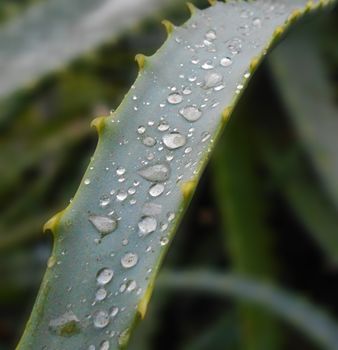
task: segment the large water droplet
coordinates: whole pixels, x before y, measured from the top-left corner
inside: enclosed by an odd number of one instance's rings
[[[105,285],[111,281],[114,275],[114,271],[108,268],[104,268],[100,270],[99,271],[97,274],[97,283],[100,285]]]
[[[168,97],[167,99],[170,104],[178,104],[182,102],[183,98],[181,94],[176,92],[175,93],[171,93]]]
[[[203,87],[206,89],[212,88],[219,85],[222,81],[223,80],[223,76],[220,74],[216,72],[212,72],[207,74],[206,74]]]
[[[110,318],[108,312],[102,310],[98,310],[100,311],[95,312],[93,319],[94,326],[101,329],[106,327],[109,323],[110,322]]]
[[[121,265],[125,268],[129,268],[127,269],[134,267],[138,262],[138,255],[134,253],[126,253],[121,259]]]
[[[164,189],[165,188],[163,184],[157,183],[159,184],[155,184],[151,186],[149,190],[149,194],[153,197],[157,197],[161,195],[163,193]]]
[[[157,227],[157,220],[153,217],[149,216],[145,216],[141,218],[141,219],[138,223],[138,227],[142,236],[145,236],[155,231]]]
[[[163,142],[167,148],[172,149],[176,149],[182,147],[186,144],[186,137],[183,135],[177,132],[173,132],[163,136]]]
[[[145,179],[152,182],[163,182],[169,179],[170,175],[170,169],[169,164],[155,164],[142,169],[138,171],[139,175],[143,177]]]
[[[187,106],[185,107],[178,112],[187,120],[191,122],[195,122],[196,121],[202,116],[202,112],[197,107],[193,106]]]
[[[88,219],[91,222],[101,235],[105,236],[112,232],[116,230],[117,226],[117,221],[111,218],[105,217],[104,216],[90,215]]]
[[[71,336],[80,332],[80,322],[76,315],[71,311],[68,311],[59,317],[51,320],[49,323],[49,329],[54,333],[61,336],[67,336],[67,337]]]

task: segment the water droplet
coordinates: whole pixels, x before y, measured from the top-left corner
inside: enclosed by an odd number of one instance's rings
[[[171,222],[175,219],[175,213],[168,213],[167,218],[168,216],[168,221]]]
[[[96,292],[95,296],[95,300],[98,301],[102,301],[106,298],[107,294],[107,291],[103,288],[99,288]]]
[[[182,91],[184,95],[190,95],[192,92],[192,90],[188,87],[184,87]]]
[[[206,142],[210,137],[211,135],[207,132],[203,132],[201,136],[201,140],[202,142]]]
[[[110,203],[111,200],[109,196],[105,195],[101,197],[99,203],[100,207],[103,208],[107,207]]]
[[[195,122],[196,121],[202,116],[202,112],[197,107],[193,106],[187,106],[185,107],[178,112],[187,120],[191,122]]]
[[[137,286],[137,284],[135,280],[128,280],[126,283],[126,292],[130,293],[131,292],[135,290]]]
[[[139,126],[137,130],[138,133],[140,134],[144,134],[146,130],[147,129],[143,126]]]
[[[211,72],[205,75],[204,83],[203,88],[207,89],[212,88],[218,86],[223,80],[223,76],[220,74],[215,72]]]
[[[186,137],[183,135],[177,132],[173,132],[163,136],[163,142],[167,148],[172,149],[177,149],[184,146],[186,143]]]
[[[134,267],[138,262],[138,255],[133,253],[126,253],[121,259],[121,264],[123,267],[128,269]]]
[[[147,136],[142,140],[142,142],[145,146],[152,147],[156,144],[156,140],[153,137]]]
[[[141,218],[141,219],[138,223],[138,227],[142,236],[145,236],[155,231],[157,227],[157,220],[153,217],[149,216],[145,216]]]
[[[116,230],[117,226],[117,221],[111,218],[105,217],[104,216],[90,215],[88,219],[98,231],[103,236],[107,235]]]
[[[204,62],[201,67],[203,68],[201,69],[208,70],[213,69],[214,67],[214,66],[211,60],[208,60]]]
[[[228,48],[233,55],[239,54],[241,52],[242,44],[242,40],[239,38],[232,38],[226,42],[226,44]]]
[[[165,121],[161,121],[158,126],[158,130],[161,131],[165,131],[169,129],[169,124]]]
[[[169,179],[170,175],[170,169],[169,164],[155,164],[142,169],[138,171],[139,175],[143,177],[145,179],[152,182],[163,182]]]
[[[231,58],[227,57],[225,57],[221,59],[220,63],[223,67],[227,67],[231,65],[232,65],[232,61]]]
[[[87,185],[89,185],[91,182],[91,180],[87,178],[84,180],[84,184]]]
[[[183,98],[181,94],[176,92],[175,93],[171,93],[168,97],[167,99],[170,104],[178,104],[182,102],[183,100]]]
[[[80,322],[76,315],[71,311],[67,311],[67,312],[60,316],[60,317],[53,319],[49,322],[49,330],[54,333],[61,336],[67,336],[67,337],[71,336],[80,332]]]
[[[119,308],[115,306],[113,306],[110,310],[110,317],[112,318],[116,317],[119,311]]]
[[[98,350],[109,350],[110,345],[109,341],[105,340],[103,341],[102,341],[100,345],[100,349]]]
[[[105,285],[109,283],[112,279],[114,275],[114,271],[108,268],[104,268],[98,271],[96,279],[98,284],[101,285]]]
[[[149,194],[153,197],[157,197],[161,195],[163,193],[164,189],[165,188],[163,184],[158,184],[160,183],[156,184],[155,184],[151,186],[149,190]]]
[[[121,176],[125,174],[126,173],[126,169],[122,167],[118,167],[120,168],[117,168],[116,173],[118,176]]]
[[[166,237],[162,237],[160,240],[161,247],[162,246],[164,246],[168,244],[169,243],[169,239]]]
[[[109,324],[110,320],[109,314],[106,311],[100,310],[96,312],[95,312],[93,320],[94,326],[101,329],[106,327]]]
[[[255,18],[254,18],[252,22],[255,27],[260,28],[262,25],[261,19],[257,17]]]
[[[123,190],[119,190],[116,195],[117,200],[121,202],[125,200],[128,196],[128,193],[127,192]]]
[[[205,38],[210,41],[214,41],[217,38],[216,31],[212,30],[210,30],[205,34]]]

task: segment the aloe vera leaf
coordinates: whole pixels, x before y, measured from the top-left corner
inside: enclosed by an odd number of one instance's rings
[[[248,303],[252,303],[269,310],[277,316],[293,325],[315,343],[320,346],[326,349],[334,350],[338,349],[338,326],[335,320],[318,306],[313,304],[294,294],[283,290],[265,282],[261,282],[234,274],[228,274],[215,272],[195,271],[188,271],[184,272],[174,271],[166,271],[161,273],[158,282],[158,288],[178,290],[194,290],[221,296],[230,296]]]
[[[99,133],[99,142],[79,189],[68,208],[54,217],[44,226],[53,231],[55,239],[52,255],[33,312],[17,349],[34,349],[45,346],[52,349],[71,349],[110,344],[110,349],[126,348],[135,321],[144,317],[158,270],[207,161],[210,152],[230,114],[233,105],[248,81],[248,74],[253,71],[268,49],[301,14],[321,6],[322,2],[306,6],[306,1],[281,1],[273,5],[267,1],[217,3],[203,11],[194,10],[192,18],[179,29],[165,21],[170,36],[162,48],[153,57],[137,56],[140,69],[139,77],[114,115],[94,121]],[[165,191],[155,199],[149,193],[149,187],[157,184],[155,193]],[[242,35],[240,28],[246,24],[250,27],[250,36]],[[99,286],[101,301],[95,300]],[[168,134],[177,130],[182,136]],[[102,298],[102,289],[106,289],[107,296]],[[183,146],[172,151],[167,148]],[[231,66],[226,56],[231,56]]]
[[[256,278],[274,280],[276,273],[275,259],[273,255],[273,245],[271,228],[267,226],[267,210],[263,190],[264,186],[258,175],[257,162],[257,152],[248,122],[244,117],[250,115],[246,113],[247,106],[244,100],[237,110],[236,114],[229,124],[227,129],[215,151],[213,166],[217,199],[223,219],[224,235],[233,270],[241,275]],[[241,321],[242,334],[241,341],[243,349],[278,349],[281,345],[281,330],[274,316],[265,310],[252,305],[239,303],[239,310]]]
[[[288,108],[290,117],[313,163],[322,183],[322,187],[326,190],[338,210],[338,185],[337,181],[338,175],[337,137],[338,129],[338,109],[334,102],[333,93],[329,80],[326,75],[324,63],[317,42],[317,33],[308,30],[291,36],[291,38],[276,49],[269,61],[277,85]]]
[[[107,40],[114,39],[125,30],[130,28],[143,19],[166,6],[171,2],[167,0],[122,0],[117,1],[107,0],[48,0],[32,6],[22,14],[0,28],[0,73],[2,78],[0,84],[0,96],[7,95],[15,90],[35,81],[51,71],[60,68],[69,61]]]

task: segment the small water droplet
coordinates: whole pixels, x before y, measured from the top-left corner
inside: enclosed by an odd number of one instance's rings
[[[170,149],[177,149],[184,146],[186,143],[186,137],[183,135],[177,132],[174,132],[164,135],[162,139],[165,146]]]
[[[102,236],[108,235],[117,229],[117,221],[114,219],[102,216],[92,215],[90,215],[88,219]]]
[[[220,61],[220,64],[224,67],[230,67],[228,66],[232,65],[232,62],[231,58],[227,57],[223,57]]]
[[[109,196],[105,195],[101,197],[99,203],[100,207],[103,208],[107,207],[110,203],[111,200]]]
[[[185,107],[178,112],[187,120],[191,122],[195,122],[196,121],[202,116],[202,112],[197,107],[193,106],[187,106]]]
[[[207,132],[203,132],[201,136],[201,140],[202,142],[206,142],[210,137],[210,134]]]
[[[128,269],[134,267],[138,262],[138,255],[133,253],[126,253],[121,259],[121,264],[123,267]]]
[[[109,350],[110,346],[110,345],[109,341],[105,340],[103,341],[102,341],[100,345],[100,349],[98,350]]]
[[[117,200],[121,202],[125,200],[126,200],[127,196],[128,198],[128,194],[127,192],[123,190],[119,190],[116,195]]]
[[[157,183],[159,184],[155,184],[151,186],[149,190],[149,194],[153,197],[157,197],[161,195],[163,193],[164,189],[165,188],[163,184]]]
[[[147,129],[143,126],[139,126],[137,130],[138,133],[140,134],[144,134],[146,130]]]
[[[169,242],[169,241],[168,237],[162,237],[160,240],[161,247],[162,246],[164,246],[168,244]]]
[[[223,80],[223,76],[220,74],[216,72],[211,72],[205,75],[204,82],[203,88],[206,89],[212,88],[218,86]]]
[[[211,60],[208,60],[204,62],[201,67],[203,68],[201,69],[208,70],[213,69],[214,67],[214,66]]]
[[[113,306],[110,310],[110,317],[112,318],[116,317],[119,311],[119,308],[115,306]]]
[[[170,169],[169,164],[155,164],[142,169],[138,171],[139,175],[141,176],[145,179],[152,182],[163,182],[167,180],[170,176]]]
[[[84,184],[87,185],[89,185],[91,182],[91,180],[87,178],[84,180]]]
[[[98,271],[96,279],[98,284],[101,285],[105,285],[109,283],[112,279],[114,275],[114,271],[108,268],[104,268]]]
[[[205,34],[205,38],[210,41],[214,41],[217,37],[216,32],[215,30],[210,30]]]
[[[93,322],[94,326],[101,329],[106,327],[109,323],[110,322],[110,318],[108,312],[101,310],[98,311],[94,313]]]
[[[181,94],[176,92],[175,93],[171,93],[168,97],[167,99],[170,104],[178,104],[182,102],[183,100],[183,98]]]
[[[119,176],[121,176],[125,174],[126,173],[126,169],[122,167],[118,167],[116,171],[116,174]]]
[[[152,137],[148,136],[146,136],[142,141],[143,144],[148,147],[152,147],[156,144],[156,140]]]
[[[166,121],[162,120],[159,124],[158,126],[158,130],[161,131],[165,131],[169,129],[169,125]]]
[[[227,41],[226,44],[228,48],[233,55],[239,54],[241,52],[242,46],[242,40],[240,38],[236,38],[236,37]]]
[[[157,221],[154,217],[148,216],[143,216],[138,223],[138,227],[142,236],[145,236],[155,231],[157,227]]]
[[[107,291],[103,288],[99,288],[96,292],[95,296],[95,300],[98,301],[102,301],[106,298],[107,294]]]

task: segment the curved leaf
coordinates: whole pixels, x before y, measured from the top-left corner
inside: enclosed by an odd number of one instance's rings
[[[211,150],[249,78],[269,47],[302,13],[321,6],[322,2],[311,3],[308,7],[305,0],[273,2],[260,0],[253,2],[237,2],[217,3],[202,12],[189,6],[194,13],[191,19],[178,29],[168,22],[164,22],[170,36],[162,48],[152,57],[136,56],[140,69],[139,77],[116,112],[108,118],[99,118],[94,121],[100,136],[97,148],[78,191],[68,208],[51,219],[45,226],[54,232],[55,241],[52,255],[31,317],[18,349],[34,349],[46,347],[52,349],[93,349],[97,347],[115,349],[126,347],[135,321],[144,317],[158,270],[208,159]]]

